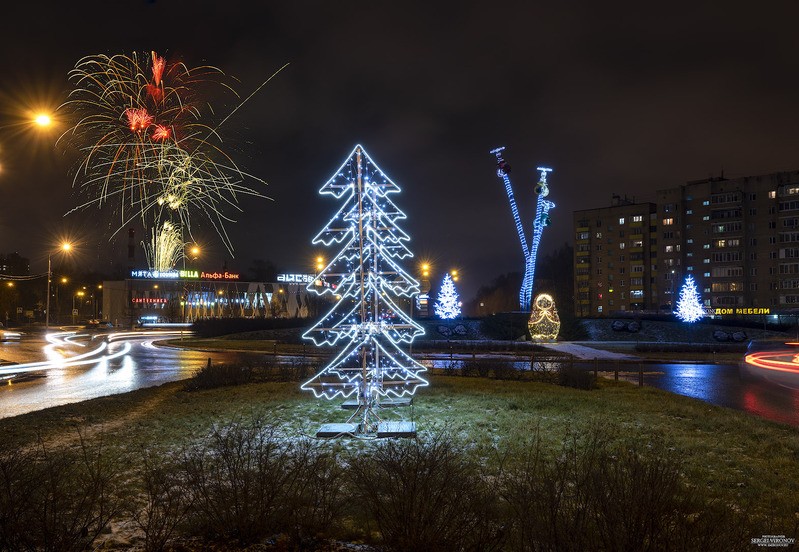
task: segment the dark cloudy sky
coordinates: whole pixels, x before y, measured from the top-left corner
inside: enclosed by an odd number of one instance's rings
[[[33,270],[43,270],[48,244],[65,229],[84,236],[86,262],[108,268],[108,250],[125,244],[107,242],[108,229],[118,223],[97,212],[62,217],[77,201],[71,196],[72,166],[68,155],[15,126],[22,110],[36,102],[58,104],[69,90],[67,72],[82,55],[156,50],[194,65],[209,63],[240,79],[239,92],[245,97],[282,64],[290,65],[225,124],[239,165],[270,182],[264,192],[275,201],[247,200],[230,231],[237,253],[227,266],[246,270],[253,258],[271,259],[284,270],[305,271],[317,251],[309,241],[339,205],[316,192],[358,142],[404,190],[395,200],[408,215],[405,225],[417,256],[433,259],[439,278],[447,268],[460,268],[465,298],[499,274],[522,268],[522,258],[506,197],[488,150],[505,144],[518,200],[525,221],[531,221],[537,165],[551,166],[552,226],[543,233],[542,254],[571,239],[572,211],[608,205],[613,192],[648,201],[656,190],[721,172],[733,177],[799,168],[799,8],[795,2],[701,2],[654,4],[641,2],[405,2],[81,1],[42,2],[31,0],[3,6],[0,21],[0,127],[0,161],[0,252],[18,251],[33,260]],[[219,268],[226,254],[211,233],[202,233],[209,268]]]

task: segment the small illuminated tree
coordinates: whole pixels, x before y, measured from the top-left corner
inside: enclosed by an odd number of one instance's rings
[[[434,306],[435,313],[439,318],[446,319],[453,319],[461,314],[461,309],[459,297],[450,274],[446,274],[441,288],[438,294],[437,300]]]
[[[705,314],[705,310],[695,282],[692,276],[689,273],[681,289],[679,299],[676,306],[677,308],[675,312],[676,316],[681,320],[685,322],[692,323],[701,319]]]
[[[303,335],[318,346],[343,344],[343,350],[320,372],[301,387],[327,399],[357,397],[356,411],[345,424],[327,424],[340,427],[340,434],[380,434],[380,415],[378,411],[382,402],[414,394],[417,388],[428,384],[420,375],[425,369],[400,348],[425,332],[401,307],[396,299],[403,297],[410,299],[419,292],[419,283],[400,266],[400,261],[413,256],[405,244],[411,238],[396,225],[405,216],[387,196],[400,190],[371,159],[359,144],[331,179],[320,189],[320,193],[343,201],[343,205],[312,242],[328,246],[338,245],[341,249],[307,289],[321,295],[333,296],[338,300],[326,315]]]

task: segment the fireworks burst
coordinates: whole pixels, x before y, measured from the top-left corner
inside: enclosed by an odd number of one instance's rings
[[[144,244],[145,251],[149,267],[152,269],[160,271],[167,271],[175,267],[184,255],[184,243],[182,238],[180,229],[176,227],[169,221],[166,221],[158,227],[151,229],[151,235],[149,243]]]
[[[218,69],[208,66],[189,68],[181,63],[170,63],[153,52],[148,55],[95,55],[81,59],[68,76],[75,87],[61,109],[73,117],[74,123],[60,138],[77,146],[82,156],[73,184],[85,198],[75,210],[110,204],[121,219],[120,230],[137,218],[152,232],[153,241],[163,229],[161,220],[173,220],[172,230],[180,235],[191,234],[192,215],[201,215],[210,221],[231,254],[232,246],[225,230],[225,223],[232,220],[222,212],[230,207],[238,209],[237,198],[240,194],[264,197],[260,192],[247,185],[247,181],[266,182],[242,171],[222,149],[218,129],[222,122],[214,126],[207,123],[214,118],[213,107],[202,101],[213,87],[235,93],[224,81],[224,74]]]

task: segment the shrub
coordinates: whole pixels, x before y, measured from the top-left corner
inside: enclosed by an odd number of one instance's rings
[[[0,548],[6,550],[20,550],[69,551],[87,549],[121,508],[121,499],[113,492],[118,483],[118,462],[106,454],[101,442],[91,445],[82,438],[77,449],[51,451],[43,441],[32,451],[1,451],[0,458]]]
[[[527,336],[527,322],[530,314],[522,313],[499,313],[483,318],[480,328],[481,333],[490,339],[505,340],[515,340]]]
[[[244,384],[253,381],[253,369],[249,366],[220,364],[212,364],[209,357],[208,363],[202,368],[195,372],[192,378],[186,380],[184,387],[185,391],[195,391],[214,388]]]
[[[192,329],[196,336],[203,338],[214,337],[231,334],[257,331],[264,330],[277,330],[295,328],[301,328],[308,325],[308,320],[303,318],[212,318],[197,320],[192,325]]]
[[[225,426],[216,428],[205,442],[185,452],[182,461],[184,476],[193,504],[189,517],[191,531],[206,538],[222,540],[233,539],[242,544],[249,544],[267,536],[279,533],[288,526],[291,519],[292,497],[298,496],[298,486],[304,485],[301,467],[294,461],[292,442],[279,438],[275,427],[256,418],[247,423],[237,421]]]
[[[579,389],[588,390],[597,388],[596,378],[592,372],[582,369],[571,364],[561,363],[558,372],[558,385]]]
[[[349,506],[348,490],[345,485],[345,468],[332,453],[323,451],[312,441],[304,440],[297,443],[293,448],[289,470],[297,480],[297,484],[289,487],[290,492],[286,499],[286,505],[290,514],[290,519],[285,529],[292,543],[299,545],[318,536],[329,534],[340,528],[342,519]]]
[[[557,455],[546,454],[538,434],[522,450],[515,462],[505,465],[499,477],[499,491],[510,510],[509,539],[514,550],[680,550],[743,550],[747,548],[747,525],[729,508],[710,501],[706,502],[683,482],[680,462],[675,454],[661,446],[630,441],[614,442],[615,437],[605,431],[594,428],[568,436]]]
[[[475,464],[446,437],[439,434],[426,444],[417,440],[380,442],[372,451],[353,458],[349,470],[354,502],[363,508],[363,517],[380,532],[383,547],[389,550],[408,551],[492,550],[501,548],[502,534],[496,496],[479,474]]]
[[[178,526],[186,517],[193,502],[191,494],[187,493],[181,474],[180,467],[170,459],[161,457],[146,452],[142,455],[139,476],[141,499],[131,504],[128,509],[133,520],[144,534],[144,548],[148,551],[162,551],[176,534]]]

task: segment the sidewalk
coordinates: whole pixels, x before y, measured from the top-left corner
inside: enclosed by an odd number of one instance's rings
[[[544,347],[559,352],[569,354],[580,360],[591,360],[595,359],[604,360],[638,360],[636,356],[627,354],[608,351],[568,342],[561,342],[557,343],[538,343]]]

